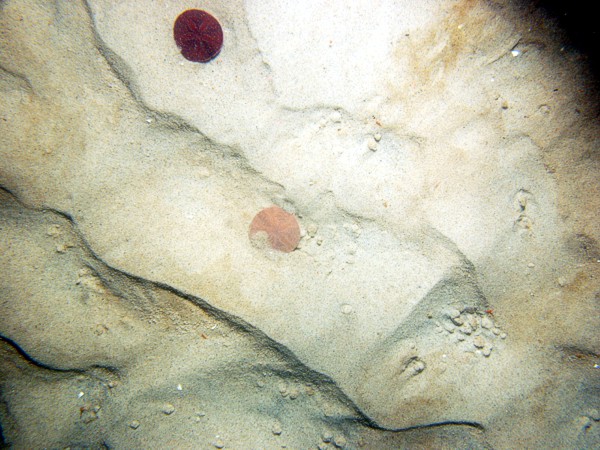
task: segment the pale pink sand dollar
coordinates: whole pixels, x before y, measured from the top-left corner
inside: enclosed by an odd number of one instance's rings
[[[272,206],[261,210],[254,218],[251,223],[249,231],[249,236],[252,241],[260,240],[262,236],[266,235],[268,245],[273,249],[288,253],[293,251],[298,245],[300,238],[300,229],[297,220],[294,215],[287,212],[281,208],[276,206]]]

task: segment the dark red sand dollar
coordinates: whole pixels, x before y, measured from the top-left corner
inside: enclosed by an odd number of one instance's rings
[[[174,38],[177,45],[180,49],[183,56],[190,61],[197,62],[208,62],[217,56],[221,49],[223,42],[223,34],[222,29],[217,19],[205,11],[194,9],[183,11],[177,18],[174,25]]]
[[[251,223],[249,231],[249,236],[251,240],[255,239],[261,234],[266,235],[269,247],[284,252],[292,252],[297,246],[300,240],[300,229],[297,220],[295,216],[276,206],[272,206],[261,210],[254,218]]]

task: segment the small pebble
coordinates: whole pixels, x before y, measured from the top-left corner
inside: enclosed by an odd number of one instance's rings
[[[333,433],[332,433],[329,431],[324,431],[322,435],[322,441],[326,443],[328,443],[332,441],[333,439]]]
[[[298,388],[292,388],[289,393],[289,397],[291,400],[295,400],[299,396],[299,392]]]
[[[287,386],[285,383],[280,383],[278,387],[280,394],[285,397],[288,393]]]
[[[215,447],[220,449],[223,448],[224,448],[225,444],[224,443],[221,439],[217,439],[211,444]]]
[[[351,314],[353,310],[352,306],[348,304],[344,304],[341,309],[342,313],[346,315]]]
[[[377,133],[373,135],[373,137],[376,142],[380,142],[380,141],[382,137],[380,133]]]
[[[492,349],[493,348],[491,345],[487,344],[483,347],[482,352],[482,353],[485,357],[489,357],[491,355]]]
[[[443,327],[447,332],[452,333],[455,331],[455,327],[450,323],[446,322],[444,322]]]
[[[459,326],[463,325],[464,321],[462,318],[463,317],[457,316],[459,317],[455,317],[451,318],[452,322],[456,325]]]
[[[595,409],[590,409],[586,415],[590,418],[595,421],[600,421],[600,414],[599,410],[594,408]]]
[[[278,436],[282,434],[282,428],[280,423],[278,422],[274,424],[271,430],[273,434]]]
[[[459,310],[455,308],[452,308],[448,310],[448,317],[452,319],[460,316],[460,312]]]
[[[419,373],[423,371],[425,369],[425,365],[423,361],[419,360],[415,362],[413,366],[413,369],[415,373]]]
[[[582,430],[586,430],[590,428],[592,424],[592,422],[590,418],[585,416],[582,416],[578,418],[577,423],[577,427]]]
[[[373,139],[372,138],[368,140],[367,146],[369,149],[370,150],[374,152],[377,151],[377,142]]]
[[[330,120],[335,123],[340,123],[342,118],[342,116],[340,112],[338,111],[334,111],[330,116]]]
[[[460,332],[466,335],[470,335],[473,331],[473,330],[470,324],[468,323],[464,323],[459,329]]]
[[[494,328],[494,323],[489,317],[485,316],[481,318],[481,325],[483,328],[490,329]]]
[[[507,333],[503,332],[498,336],[502,339],[506,339],[507,335]]]
[[[473,339],[473,345],[478,348],[483,348],[485,344],[485,341],[483,337],[481,336],[475,336]]]
[[[138,429],[140,425],[139,421],[135,420],[134,420],[129,423],[129,427],[135,430],[136,429]]]
[[[165,415],[169,415],[173,413],[175,411],[175,407],[171,404],[168,404],[168,403],[164,405],[163,404],[162,411]]]
[[[500,329],[495,327],[491,330],[493,334],[498,335],[502,334]]]
[[[347,441],[345,437],[340,435],[339,436],[335,436],[333,442],[336,448],[343,448],[347,445]]]
[[[53,224],[48,228],[46,232],[48,236],[55,237],[59,236],[61,233],[61,229],[59,224]]]

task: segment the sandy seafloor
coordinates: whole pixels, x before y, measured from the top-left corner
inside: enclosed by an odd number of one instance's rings
[[[244,1],[1,0],[0,5],[0,415],[2,444],[8,448],[211,449],[600,448],[600,304],[599,137],[596,95],[585,57],[568,44],[555,23],[525,2],[469,0]],[[218,57],[205,65],[184,60],[173,40],[173,21],[184,9],[205,8],[221,22],[225,43]],[[297,249],[286,254],[251,244],[247,228],[258,210],[276,204],[297,216],[303,236]]]

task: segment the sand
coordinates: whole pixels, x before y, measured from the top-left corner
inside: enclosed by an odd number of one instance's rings
[[[0,419],[2,443],[10,448],[375,448],[590,448],[600,446],[599,236],[598,115],[594,84],[584,56],[568,44],[557,25],[541,12],[517,2],[454,1],[324,2],[39,1],[15,0],[0,3]],[[185,61],[174,42],[171,28],[177,15],[192,6],[210,11],[223,25],[224,47],[211,63]],[[281,252],[252,241],[248,229],[257,212],[274,205],[296,216],[302,237],[294,252]]]

